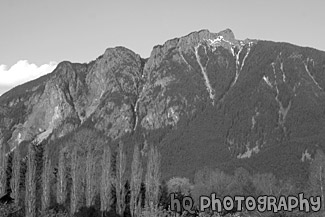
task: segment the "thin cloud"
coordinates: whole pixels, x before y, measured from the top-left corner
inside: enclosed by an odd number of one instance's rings
[[[30,63],[26,60],[21,60],[9,68],[5,65],[0,65],[0,86],[3,88],[0,88],[0,95],[13,87],[24,83],[37,78],[41,76],[49,73],[53,71],[57,65],[57,63],[55,62],[51,62],[48,64],[44,64],[40,66],[35,65],[37,64]]]

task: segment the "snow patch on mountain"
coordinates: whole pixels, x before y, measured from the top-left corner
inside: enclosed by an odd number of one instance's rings
[[[257,144],[255,147],[251,148],[250,149],[249,145],[250,144],[246,145],[246,152],[243,153],[238,155],[237,156],[238,159],[242,159],[249,158],[254,154],[258,154],[260,151],[259,147]]]
[[[310,160],[308,161],[312,160],[310,152],[309,154],[307,149],[306,148],[305,152],[302,153],[301,161],[304,162],[308,160]]]
[[[215,95],[215,91],[212,87],[209,80],[207,73],[206,66],[207,64],[203,66],[201,62],[201,60],[198,52],[198,48],[199,48],[201,44],[199,44],[199,45],[195,47],[195,53],[196,59],[201,69],[201,71],[205,81],[205,85],[208,92],[209,92],[209,96],[212,101],[213,99],[213,103],[214,103]]]

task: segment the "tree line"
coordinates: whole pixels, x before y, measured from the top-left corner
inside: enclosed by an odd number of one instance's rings
[[[108,144],[97,145],[88,145],[86,150],[77,145],[73,146],[72,151],[68,151],[67,147],[59,149],[57,165],[53,165],[53,159],[50,155],[50,145],[46,144],[42,148],[33,143],[29,143],[26,157],[22,158],[20,149],[16,148],[9,156],[2,155],[0,164],[1,182],[0,184],[1,194],[5,194],[9,188],[11,191],[11,197],[14,198],[14,202],[17,207],[22,207],[21,213],[27,217],[48,216],[50,212],[60,212],[68,215],[81,214],[87,210],[103,216],[111,216],[112,214],[120,216],[124,216],[127,212],[129,216],[140,216],[144,209],[153,212],[158,208],[160,183],[160,156],[157,147],[151,146],[146,157],[148,159],[145,166],[144,157],[141,155],[139,146],[135,144],[132,163],[130,180],[127,180],[126,167],[126,155],[122,141],[118,146],[116,152],[113,152]],[[10,162],[10,168],[8,168],[8,162]],[[145,168],[146,165],[146,174],[144,174]]]
[[[263,195],[272,195],[278,197],[282,195],[294,195],[303,190],[308,195],[320,195],[324,205],[325,169],[325,154],[319,149],[310,164],[308,181],[303,189],[297,187],[294,183],[287,180],[279,180],[272,173],[258,174],[252,174],[243,168],[237,168],[232,174],[228,174],[217,168],[204,168],[197,171],[192,184],[188,178],[173,177],[166,182],[161,179],[161,157],[156,146],[151,146],[148,151],[143,152],[138,144],[134,146],[130,176],[126,173],[127,165],[126,152],[122,141],[114,151],[107,143],[98,140],[93,142],[85,141],[86,145],[79,145],[80,141],[60,147],[55,158],[51,157],[51,144],[44,144],[40,146],[33,143],[29,143],[26,156],[22,154],[19,148],[14,149],[12,153],[6,155],[1,146],[0,161],[0,188],[2,196],[9,188],[17,210],[11,210],[27,217],[46,216],[130,216],[134,217],[175,216],[181,216],[183,213],[174,213],[169,210],[169,193],[176,193],[178,197],[191,196],[197,204],[201,195],[208,195],[213,192],[220,197],[240,195],[254,196]],[[0,206],[0,216],[6,216]],[[205,216],[214,216],[211,213]],[[293,216],[299,216],[296,212]]]

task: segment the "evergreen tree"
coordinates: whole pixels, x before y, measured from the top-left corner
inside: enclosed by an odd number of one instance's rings
[[[275,176],[271,173],[267,173],[263,174],[256,174],[252,176],[252,182],[258,196],[259,195],[271,195],[278,196],[278,194],[279,190],[277,185],[278,181]]]

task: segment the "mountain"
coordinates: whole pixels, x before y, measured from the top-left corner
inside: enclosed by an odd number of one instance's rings
[[[271,172],[280,177],[292,178],[301,183],[306,179],[308,166],[318,148],[324,149],[325,129],[325,52],[285,43],[257,40],[237,40],[230,28],[218,33],[212,33],[205,29],[182,37],[173,39],[154,47],[149,58],[145,59],[127,48],[122,47],[108,48],[105,53],[92,62],[82,64],[65,61],[60,63],[52,73],[14,88],[0,97],[0,143],[5,145],[8,152],[31,141],[39,142],[48,141],[55,144],[86,129],[91,129],[107,139],[113,144],[123,141],[129,155],[132,154],[134,144],[139,143],[144,154],[150,145],[158,145],[162,155],[162,172],[164,177],[181,176],[193,177],[194,172],[205,166],[221,168],[228,171],[240,166],[254,172]]]

